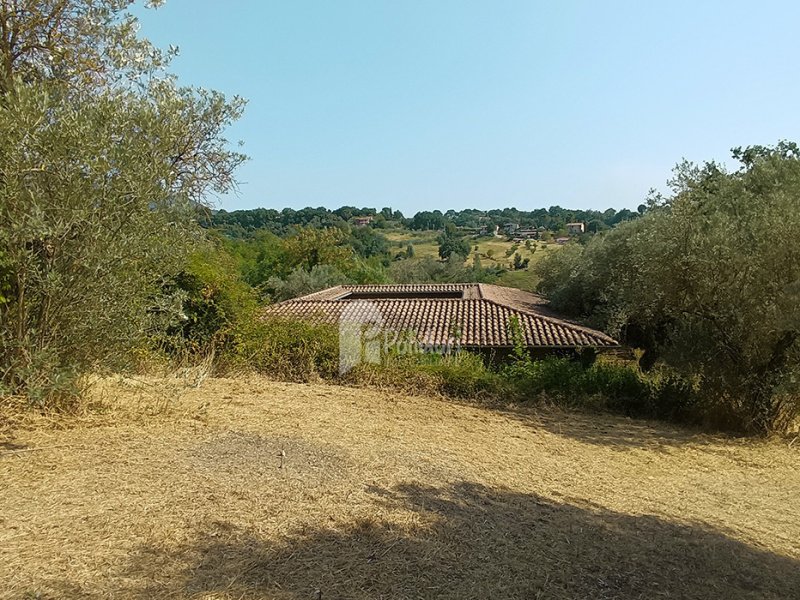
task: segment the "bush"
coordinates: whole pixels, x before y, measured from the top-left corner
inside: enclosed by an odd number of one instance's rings
[[[582,373],[581,384],[582,389],[585,393],[601,395],[605,400],[606,405],[609,409],[632,416],[653,416],[653,399],[650,384],[641,374],[638,369],[634,366],[617,362],[607,362],[599,361]]]
[[[485,365],[481,357],[465,351],[453,355],[423,354],[396,356],[389,356],[381,365],[367,364],[360,365],[347,374],[344,380],[349,383],[360,384],[397,389],[414,394],[437,394],[455,398],[489,400],[508,399],[513,390],[509,383],[501,374]]]
[[[756,146],[732,151],[740,166],[735,172],[713,162],[700,165],[683,163],[676,167],[672,197],[651,196],[644,216],[595,237],[584,247],[565,248],[538,263],[539,291],[548,297],[555,309],[586,320],[645,352],[641,363],[646,369],[660,362],[692,382],[698,404],[690,409],[744,431],[764,433],[783,430],[800,412],[795,374],[800,365],[800,245],[774,241],[791,240],[800,226],[797,198],[800,193],[800,146],[782,141],[774,147]],[[680,413],[688,408],[673,397],[683,395],[684,384],[669,392],[671,382],[661,393],[668,410]]]
[[[520,396],[524,399],[546,392],[561,398],[576,391],[576,383],[583,373],[580,364],[565,358],[550,358],[534,361],[526,357],[524,359],[515,361],[501,370],[501,374],[517,389]]]
[[[432,375],[438,379],[441,394],[462,398],[491,399],[497,399],[505,396],[509,389],[508,383],[500,374],[486,366],[480,356],[467,352],[461,352],[454,355],[447,356],[431,355],[423,355],[423,360],[418,367],[422,371]]]
[[[165,297],[177,297],[181,300],[180,318],[173,321],[164,333],[158,332],[154,337],[155,345],[173,361],[182,361],[192,362],[198,358],[212,355],[217,351],[225,351],[233,342],[232,336],[236,328],[253,320],[256,308],[256,296],[254,291],[239,275],[235,259],[223,249],[210,242],[190,256],[185,267],[164,289]]]
[[[338,375],[339,355],[338,333],[335,327],[328,325],[314,325],[303,321],[270,319],[265,321],[244,324],[235,331],[235,343],[230,351],[220,357],[219,368],[223,371],[251,370],[278,379],[303,382],[320,378],[332,378]]]

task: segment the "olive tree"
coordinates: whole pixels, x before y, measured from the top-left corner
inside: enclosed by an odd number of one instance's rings
[[[798,365],[798,337],[800,333],[800,246],[795,242],[800,226],[800,154],[795,144],[783,143],[774,148],[755,147],[733,151],[742,168],[730,174],[714,163],[698,167],[685,163],[676,170],[674,196],[663,203],[664,217],[652,221],[653,226],[639,233],[633,268],[639,277],[624,289],[624,300],[634,313],[667,325],[668,335],[663,344],[664,358],[683,369],[700,375],[703,386],[738,415],[747,428],[763,430],[779,426],[796,413],[798,391],[791,388]]]
[[[644,216],[593,240],[585,249],[548,259],[540,266],[541,288],[560,307],[591,318],[628,342],[647,349],[645,368],[658,358],[696,380],[709,409],[724,413],[740,427],[761,431],[783,427],[798,413],[800,391],[796,387],[800,355],[800,246],[795,242],[800,226],[800,152],[795,144],[784,142],[774,147],[754,147],[733,150],[741,168],[730,173],[714,162],[700,166],[684,162],[676,168],[671,197],[653,197]]]
[[[234,170],[246,157],[230,148],[222,133],[242,113],[243,101],[214,92],[180,87],[163,70],[169,58],[136,36],[135,20],[123,12],[130,2],[119,0],[4,0],[0,2],[0,51],[3,67],[0,95],[0,384],[7,393],[24,394],[43,403],[72,382],[77,374],[96,367],[118,367],[155,329],[165,327],[171,317],[180,316],[180,297],[163,295],[164,282],[183,268],[186,255],[203,236],[194,220],[210,193],[223,193],[235,185]]]
[[[162,72],[178,49],[172,47],[165,51],[156,48],[146,40],[137,36],[138,21],[126,11],[136,0],[0,0],[0,92],[6,93],[14,86],[15,77],[25,82],[59,81],[76,90],[107,87],[113,85],[141,84],[158,72]],[[164,1],[152,0],[146,5],[153,7],[161,5]]]

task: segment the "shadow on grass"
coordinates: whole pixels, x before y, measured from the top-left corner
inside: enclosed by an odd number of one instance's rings
[[[614,447],[621,450],[639,448],[656,450],[688,444],[701,445],[729,437],[723,434],[706,434],[694,429],[661,421],[648,420],[578,409],[571,410],[550,407],[539,409],[535,407],[502,405],[493,407],[495,411],[528,427],[541,428],[561,436],[568,437],[586,443]]]
[[[406,485],[390,490],[372,487],[365,491],[375,504],[374,514],[395,517],[311,528],[278,540],[260,536],[256,526],[246,529],[228,522],[216,522],[202,529],[195,539],[174,550],[145,547],[132,558],[123,580],[139,587],[115,591],[121,597],[178,597],[319,599],[492,598],[613,598],[782,599],[795,597],[800,589],[800,562],[746,545],[700,524],[676,524],[651,516],[630,516],[594,506],[557,503],[535,495],[492,489],[473,483],[464,482],[442,488]]]

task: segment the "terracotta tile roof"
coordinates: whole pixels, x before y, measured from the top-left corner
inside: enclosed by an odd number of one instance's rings
[[[343,314],[347,320],[368,321],[379,314],[384,330],[410,334],[421,343],[440,345],[457,342],[466,347],[508,347],[513,345],[510,328],[513,316],[520,320],[525,346],[542,348],[613,347],[618,343],[603,333],[555,316],[547,308],[545,300],[534,294],[511,288],[482,284],[455,284],[425,284],[338,286],[267,307],[264,317],[297,318],[319,323],[338,324]]]

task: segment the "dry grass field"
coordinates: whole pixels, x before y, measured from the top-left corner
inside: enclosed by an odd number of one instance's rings
[[[503,238],[489,238],[484,237],[471,240],[471,252],[465,263],[472,266],[474,258],[474,248],[477,244],[482,266],[486,267],[499,266],[508,269],[499,279],[498,284],[526,290],[533,291],[538,281],[537,277],[532,268],[541,259],[548,254],[559,250],[562,247],[554,243],[532,242],[532,250],[527,248],[524,243],[520,243],[515,251],[519,253],[522,259],[529,259],[530,265],[528,269],[516,271],[512,270],[513,254],[506,257],[506,253],[514,247],[514,243]],[[386,231],[382,233],[395,245],[394,252],[404,249],[409,243],[413,244],[415,249],[415,256],[420,257],[428,256],[438,259],[438,253],[437,232]]]
[[[800,442],[737,440],[698,434],[658,424],[544,408],[485,407],[364,389],[279,383],[255,379],[211,379],[197,389],[159,380],[99,382],[96,410],[82,417],[53,419],[20,415],[7,407],[0,417],[0,598],[411,599],[610,598],[800,598]]]

